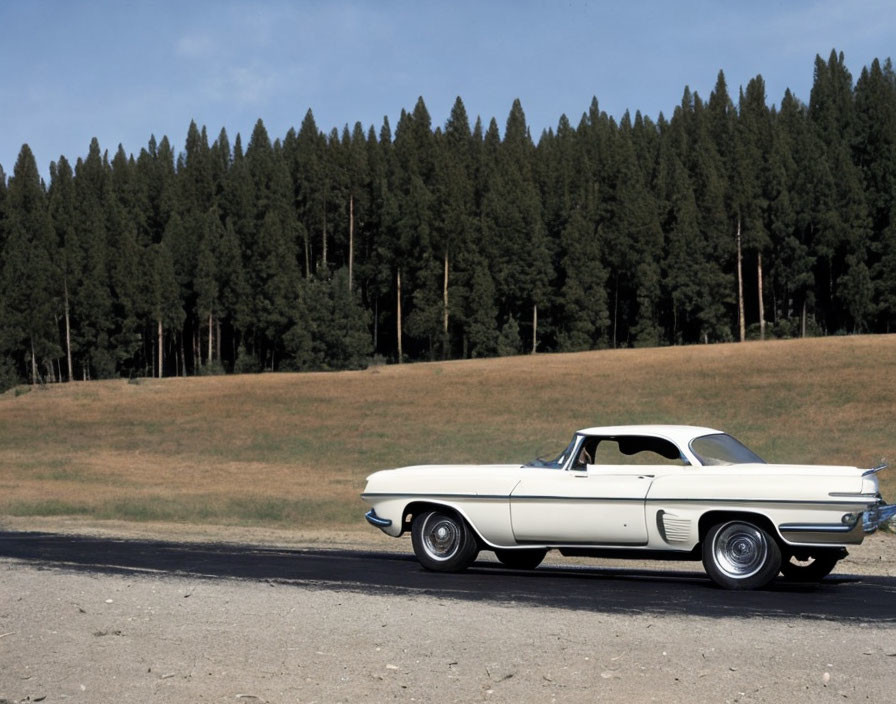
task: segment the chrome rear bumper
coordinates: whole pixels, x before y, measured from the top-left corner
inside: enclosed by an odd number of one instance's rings
[[[882,525],[896,517],[896,504],[892,505],[882,503],[864,512],[862,519],[863,529],[865,533],[873,533]]]

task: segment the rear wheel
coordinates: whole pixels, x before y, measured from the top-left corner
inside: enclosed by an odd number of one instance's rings
[[[839,552],[820,552],[801,560],[802,556],[784,556],[788,558],[781,563],[780,571],[783,576],[792,581],[803,582],[818,582],[832,571],[842,556]]]
[[[761,588],[769,583],[777,574],[781,566],[781,553],[777,542],[763,529],[747,521],[736,520],[717,524],[709,530],[703,543],[703,563],[707,573],[714,582],[725,588],[735,590],[748,590]]]
[[[534,569],[541,563],[547,554],[547,550],[543,549],[501,550],[497,548],[494,552],[501,563],[507,567],[514,569]]]
[[[412,544],[417,559],[425,568],[436,571],[451,572],[464,570],[475,561],[479,551],[476,537],[464,520],[455,514],[444,511],[428,511],[415,517],[412,524]]]

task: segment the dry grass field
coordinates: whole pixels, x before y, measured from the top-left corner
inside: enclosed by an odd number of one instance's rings
[[[331,523],[343,527],[363,525],[364,505],[358,497],[368,473],[381,468],[415,463],[523,461],[560,450],[575,428],[601,424],[667,422],[707,425],[732,432],[769,461],[871,465],[886,457],[896,460],[896,335],[614,351],[381,367],[359,372],[264,375],[76,383],[10,391],[0,397],[0,515],[62,516],[236,525],[316,527]],[[896,468],[882,473],[884,497],[896,500]]]

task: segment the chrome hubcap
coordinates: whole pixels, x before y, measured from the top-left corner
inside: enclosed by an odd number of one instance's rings
[[[456,522],[444,516],[430,516],[422,532],[424,546],[430,557],[436,560],[446,560],[453,556],[459,549],[461,540],[460,528]]]
[[[763,533],[753,526],[741,523],[731,523],[722,528],[715,536],[713,547],[713,553],[717,567],[727,575],[733,578],[746,578],[758,572],[766,562],[768,551],[768,546]]]

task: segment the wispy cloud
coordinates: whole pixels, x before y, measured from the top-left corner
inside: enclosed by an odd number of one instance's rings
[[[176,41],[175,51],[177,55],[186,58],[205,58],[210,56],[214,53],[215,47],[215,43],[208,35],[200,34],[189,34],[181,37]]]

